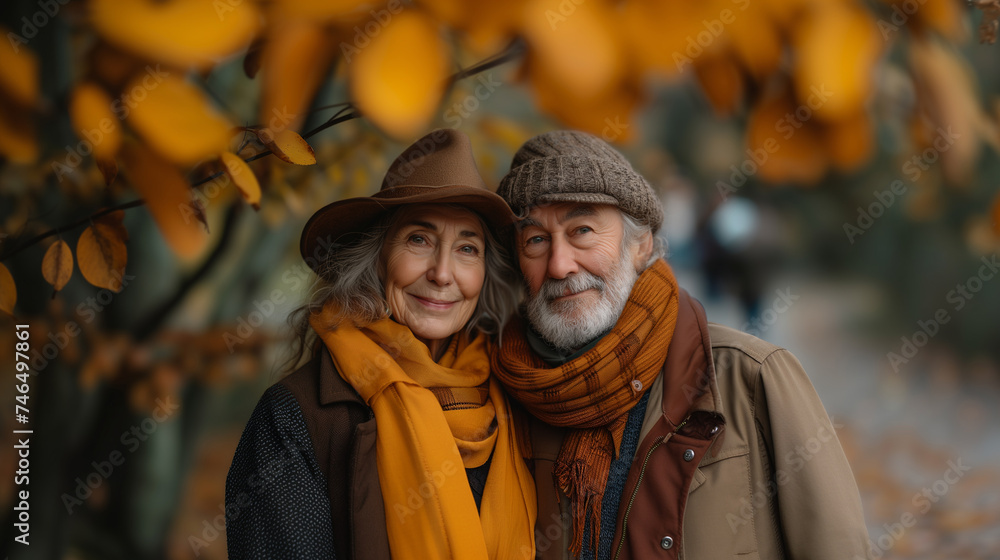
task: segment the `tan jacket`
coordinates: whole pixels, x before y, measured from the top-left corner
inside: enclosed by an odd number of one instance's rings
[[[828,417],[804,369],[790,352],[731,328],[707,323],[700,303],[682,292],[678,322],[662,374],[652,388],[639,446],[622,495],[611,559],[687,558],[696,560],[741,559],[826,559],[851,560],[868,558],[868,538],[855,479]],[[555,487],[550,473],[562,439],[562,430],[535,423],[531,437],[539,504],[536,538],[539,559],[569,559],[567,548],[571,530],[567,501]]]

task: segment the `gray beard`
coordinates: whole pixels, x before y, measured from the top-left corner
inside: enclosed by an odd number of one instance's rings
[[[529,295],[526,304],[527,319],[534,330],[550,345],[563,352],[569,352],[583,346],[609,331],[617,323],[639,274],[632,265],[627,252],[623,251],[620,260],[604,279],[582,269],[562,280],[549,279],[544,282],[535,295]],[[572,294],[591,288],[598,292],[598,299],[593,305],[578,301],[554,302],[555,298],[562,296],[568,288]]]

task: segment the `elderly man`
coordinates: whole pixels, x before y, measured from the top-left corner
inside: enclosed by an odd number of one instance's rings
[[[539,558],[624,559],[680,558],[711,560],[726,558],[867,559],[868,539],[856,483],[827,414],[801,365],[790,352],[739,331],[707,322],[702,306],[678,286],[656,237],[664,213],[652,188],[615,149],[595,137],[580,132],[556,131],[532,138],[519,149],[497,192],[521,218],[513,237],[528,295],[521,317],[505,330],[501,349],[491,358],[495,374],[538,421],[531,424],[531,454],[539,502],[536,541]]]

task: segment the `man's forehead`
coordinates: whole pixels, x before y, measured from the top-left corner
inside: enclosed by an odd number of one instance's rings
[[[555,202],[553,203],[545,203],[532,207],[526,218],[521,219],[517,224],[520,229],[533,226],[542,227],[542,222],[552,222],[559,223],[568,221],[578,217],[595,216],[608,211],[619,211],[613,205],[575,202]]]

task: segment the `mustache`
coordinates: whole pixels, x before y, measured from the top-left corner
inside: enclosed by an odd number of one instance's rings
[[[536,298],[543,298],[544,301],[550,301],[563,296],[567,293],[578,293],[590,289],[595,289],[602,294],[606,291],[607,287],[605,280],[586,271],[581,271],[563,279],[548,279],[544,281],[540,288]]]

